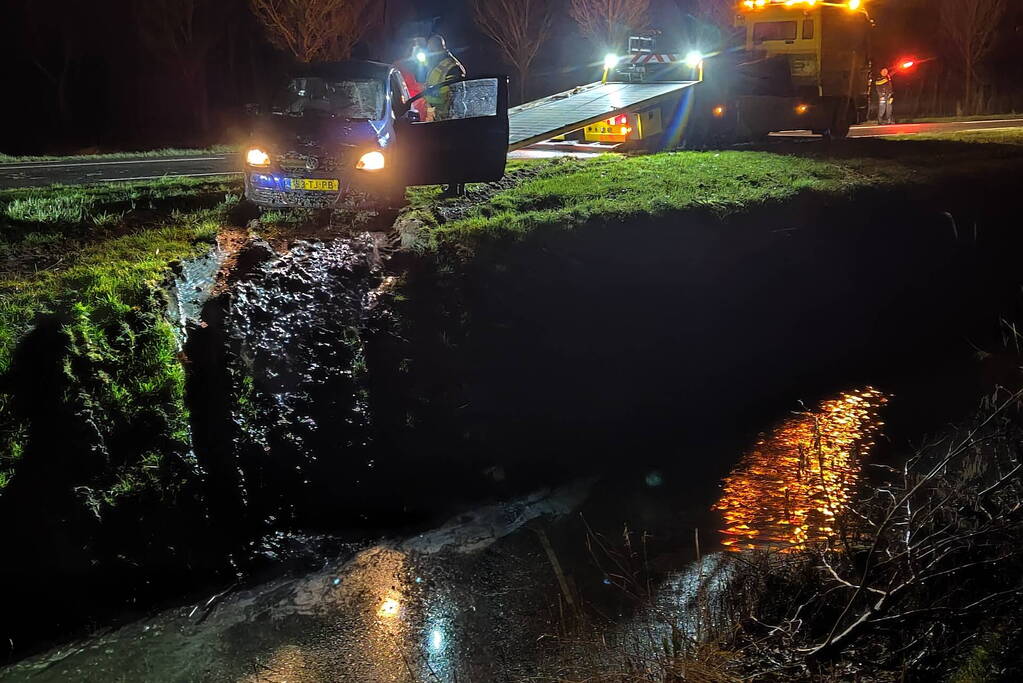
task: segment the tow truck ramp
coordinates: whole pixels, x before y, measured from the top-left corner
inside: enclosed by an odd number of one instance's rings
[[[595,83],[583,86],[509,109],[509,152],[528,146],[589,125],[630,110],[642,109],[694,85],[697,81],[679,81],[673,82],[638,83]]]

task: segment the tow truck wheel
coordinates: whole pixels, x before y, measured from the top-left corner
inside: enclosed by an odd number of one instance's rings
[[[855,115],[855,111],[851,103],[843,102],[836,109],[836,111],[830,132],[830,137],[837,139],[842,139],[847,137],[849,133],[852,119]]]

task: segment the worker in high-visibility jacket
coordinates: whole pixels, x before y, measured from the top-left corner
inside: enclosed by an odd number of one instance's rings
[[[892,76],[888,68],[882,68],[874,83],[878,98],[878,124],[894,124],[893,107],[894,94]]]
[[[449,87],[435,87],[447,82],[457,80],[465,77],[467,71],[448,49],[443,37],[435,34],[428,39],[427,52],[429,71],[425,84],[426,92],[425,97],[431,111],[430,120],[445,120],[451,118],[451,109],[453,102],[453,93]]]

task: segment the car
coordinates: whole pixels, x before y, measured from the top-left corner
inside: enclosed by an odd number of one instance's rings
[[[251,105],[255,117],[248,146],[243,156],[246,198],[261,208],[333,208],[357,203],[393,207],[403,199],[406,186],[496,181],[504,177],[508,142],[508,78],[501,76],[462,78],[429,89],[412,99],[397,67],[383,63],[355,60],[306,66],[290,76],[267,110]],[[426,121],[420,120],[415,101],[434,94],[448,99],[445,113]]]

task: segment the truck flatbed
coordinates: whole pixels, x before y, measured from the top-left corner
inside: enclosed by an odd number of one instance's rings
[[[672,82],[638,83],[594,83],[553,95],[509,109],[509,151],[513,151],[592,124],[629,110],[652,104],[658,100],[672,96],[694,85],[699,81],[678,81]]]

